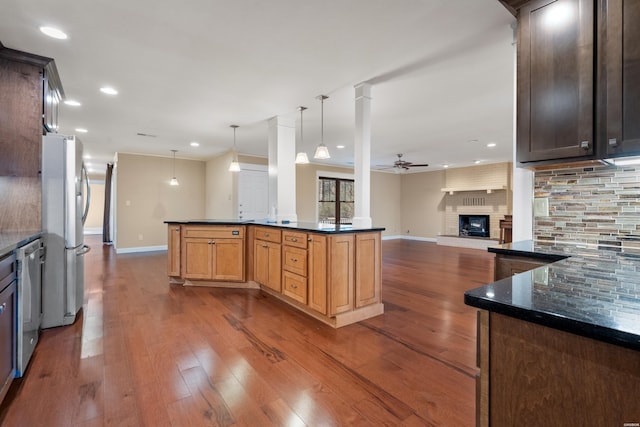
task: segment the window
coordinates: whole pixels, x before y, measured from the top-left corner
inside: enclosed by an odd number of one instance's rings
[[[319,220],[321,223],[338,224],[351,224],[354,214],[354,181],[350,179],[319,177]]]

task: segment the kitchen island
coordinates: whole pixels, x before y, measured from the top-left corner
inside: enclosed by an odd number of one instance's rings
[[[640,254],[637,249],[603,245],[596,247],[551,244],[544,242],[518,242],[489,249],[494,253],[537,258],[568,257],[466,292],[465,303],[480,309],[478,317],[478,425],[621,425],[640,422],[640,307]]]
[[[381,298],[381,233],[384,228],[355,228],[345,225],[333,225],[301,222],[284,224],[259,221],[245,221],[217,219],[166,221],[168,228],[168,275],[172,283],[187,286],[204,286],[260,289],[313,317],[333,327],[340,327],[382,314],[384,310]]]

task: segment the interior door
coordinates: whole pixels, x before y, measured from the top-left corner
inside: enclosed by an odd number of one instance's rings
[[[267,171],[257,170],[246,170],[244,169],[239,172],[238,181],[238,218],[244,220],[266,219],[269,213],[268,200],[268,175]]]

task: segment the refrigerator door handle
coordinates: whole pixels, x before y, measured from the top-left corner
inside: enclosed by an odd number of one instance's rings
[[[86,168],[83,161],[81,171],[82,172],[80,173],[84,175],[86,188],[86,197],[84,211],[82,217],[82,222],[83,226],[85,224],[89,209],[90,206],[91,192],[87,169]]]
[[[91,248],[85,244],[76,252],[76,256],[82,256],[89,252]]]

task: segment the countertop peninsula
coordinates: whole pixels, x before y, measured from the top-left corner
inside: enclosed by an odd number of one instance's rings
[[[560,260],[532,270],[465,292],[464,301],[468,305],[594,339],[640,351],[640,254],[637,250],[614,246],[601,245],[597,247],[567,244],[551,244],[547,242],[523,241],[489,248],[490,252]]]
[[[20,231],[0,231],[0,257],[38,238],[41,234],[41,230],[22,230]]]
[[[289,229],[310,232],[327,234],[348,233],[370,232],[385,231],[384,227],[374,227],[364,228],[354,227],[349,224],[328,224],[312,222],[292,222],[288,223],[265,221],[267,220],[251,220],[229,219],[193,219],[189,220],[163,221],[167,224],[200,225],[252,225],[274,227],[282,229]]]

